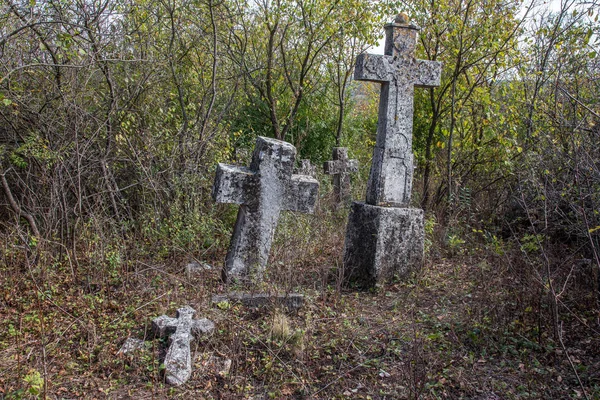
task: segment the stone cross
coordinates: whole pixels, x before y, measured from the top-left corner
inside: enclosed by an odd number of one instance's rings
[[[254,277],[260,279],[265,269],[278,220],[281,211],[295,211],[312,214],[318,195],[319,182],[310,176],[292,174],[296,153],[295,147],[289,143],[264,137],[258,137],[254,151],[250,168],[240,167],[222,164],[218,164],[213,190],[213,198],[216,202],[241,204],[226,260],[223,275],[224,280]]]
[[[295,168],[294,172],[295,174],[311,176],[311,177],[315,177],[316,175],[316,170],[315,166],[311,164],[310,160],[306,159],[302,159],[300,160],[299,161],[299,166]]]
[[[422,267],[424,252],[424,212],[420,209],[408,207],[412,188],[413,166],[412,141],[413,101],[414,87],[430,87],[439,85],[442,63],[414,59],[418,27],[410,23],[406,14],[399,14],[393,23],[385,25],[386,37],[385,52],[384,56],[363,54],[358,57],[355,72],[355,79],[381,82],[380,103],[377,136],[367,189],[366,202],[353,202],[349,213],[344,250],[344,280],[356,286],[371,287],[384,280],[394,276],[401,277]]]
[[[333,160],[325,162],[323,166],[325,175],[333,175],[335,203],[339,204],[351,200],[351,196],[350,173],[358,172],[358,162],[354,159],[348,159],[348,149],[343,147],[334,147],[332,153]]]
[[[441,67],[440,62],[415,59],[414,55],[419,27],[409,22],[406,14],[399,14],[393,23],[385,25],[386,35],[384,55],[362,54],[357,57],[354,79],[378,82],[382,84],[380,95],[379,116],[375,149],[367,189],[366,202],[373,205],[406,207],[410,200],[413,176],[412,130],[413,126],[413,105],[414,87],[434,87],[440,85]]]
[[[177,317],[173,318],[163,315],[153,320],[152,325],[153,330],[156,336],[161,337],[169,336],[169,347],[164,361],[166,382],[172,385],[181,385],[187,381],[191,375],[191,355],[190,342],[194,340],[194,335],[206,334],[214,331],[214,323],[206,318],[198,320],[192,320],[195,310],[188,305],[177,310]]]

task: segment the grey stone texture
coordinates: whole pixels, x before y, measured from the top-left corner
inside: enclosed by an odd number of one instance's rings
[[[299,161],[299,165],[295,168],[294,173],[300,175],[304,175],[312,177],[316,177],[316,167],[307,159],[302,159],[300,160]]]
[[[189,278],[190,277],[196,274],[200,274],[203,272],[212,270],[212,266],[206,263],[199,263],[195,261],[188,263],[185,268],[187,274]]]
[[[125,355],[134,352],[134,351],[143,349],[145,344],[144,340],[129,337],[125,341],[122,346],[117,353],[117,355]]]
[[[325,162],[323,166],[325,174],[333,176],[334,190],[334,199],[337,204],[346,203],[351,201],[351,190],[350,173],[354,173],[358,171],[358,160],[348,158],[348,149],[343,147],[334,147],[332,151],[332,160]]]
[[[224,294],[222,295],[215,295],[211,298],[213,303],[230,302],[238,302],[247,307],[256,308],[270,306],[283,306],[290,310],[296,310],[302,307],[304,303],[304,297],[302,294],[292,293],[281,295],[271,295],[263,293],[253,294],[234,292]]]
[[[439,85],[442,63],[415,59],[414,55],[419,27],[409,22],[405,14],[399,14],[394,22],[385,26],[386,36],[384,55],[361,54],[357,59],[354,79],[380,82],[381,86],[377,136],[367,189],[366,202],[354,202],[350,212],[346,234],[344,256],[344,276],[347,283],[351,282],[362,287],[371,287],[384,280],[395,275],[401,276],[421,267],[423,261],[424,243],[424,233],[423,210],[409,208],[414,168],[412,146],[413,106],[414,87],[434,87]]]
[[[362,54],[357,57],[354,78],[358,80],[374,81],[382,84],[380,95],[379,115],[376,141],[367,189],[366,202],[373,205],[403,207],[408,206],[412,189],[413,171],[412,133],[413,123],[413,107],[414,87],[432,87],[439,86],[442,66],[440,62],[415,59],[414,54],[417,38],[418,27],[401,18],[397,18],[394,22],[385,26],[386,36],[384,55]]]
[[[292,175],[296,153],[295,146],[272,138],[258,137],[254,151],[250,168],[240,167],[223,164],[218,164],[213,190],[213,198],[216,202],[240,204],[240,208],[225,263],[223,274],[224,281],[253,279],[260,280],[266,266],[273,238],[281,210],[313,213],[318,194],[319,182],[308,175]]]
[[[359,202],[354,202],[351,207],[346,235],[344,257],[344,275],[346,280],[360,287],[367,288],[396,275],[400,277],[421,266],[423,260],[424,242],[424,229],[423,210],[414,208],[381,207]]]
[[[165,379],[168,384],[179,386],[185,383],[191,375],[191,353],[190,344],[198,335],[211,333],[214,329],[214,323],[206,318],[194,321],[193,317],[196,311],[191,306],[185,306],[177,310],[177,317],[173,318],[163,315],[153,320],[152,325],[153,330],[156,336],[161,337],[169,336],[169,347],[164,360],[165,372]]]

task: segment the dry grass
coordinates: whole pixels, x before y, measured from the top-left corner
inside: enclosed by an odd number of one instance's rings
[[[316,217],[286,217],[282,222],[273,251],[273,261],[265,283],[254,289],[283,293],[297,290],[307,297],[304,309],[292,314],[273,309],[248,309],[238,305],[212,305],[210,296],[230,290],[221,283],[218,267],[189,277],[184,271],[187,260],[172,259],[167,262],[122,260],[115,273],[88,270],[83,259],[74,275],[70,263],[40,254],[36,264],[22,257],[3,264],[0,303],[0,398],[103,398],[310,399],[355,398],[387,399],[446,398],[485,399],[599,397],[600,342],[593,308],[562,320],[567,351],[586,390],[581,389],[563,351],[552,338],[544,308],[531,307],[535,287],[526,288],[507,257],[490,256],[489,252],[429,260],[420,273],[403,282],[389,282],[373,292],[340,291],[336,264],[342,247],[343,231],[338,228],[345,215],[319,213]],[[159,359],[167,342],[150,338],[148,327],[151,319],[164,313],[171,315],[185,303],[197,309],[197,316],[211,318],[218,326],[214,335],[197,340],[193,346],[195,364],[192,378],[180,389],[163,384]],[[129,337],[148,338],[145,348],[130,355],[115,356],[121,344]],[[227,360],[232,360],[229,370],[222,370]],[[94,276],[93,281],[76,278],[81,276]],[[318,233],[309,235],[301,234],[302,230]],[[218,260],[205,260],[217,266]]]

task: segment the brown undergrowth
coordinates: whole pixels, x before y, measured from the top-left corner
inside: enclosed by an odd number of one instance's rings
[[[599,398],[600,347],[595,303],[559,301],[570,304],[569,312],[549,313],[548,288],[538,285],[517,251],[495,251],[474,244],[429,244],[431,254],[420,273],[384,285],[368,293],[341,288],[339,277],[339,259],[342,248],[344,211],[319,211],[316,217],[283,217],[265,282],[251,289],[273,293],[300,292],[307,297],[303,309],[292,313],[274,308],[249,309],[237,304],[211,303],[211,295],[241,288],[222,284],[218,267],[192,275],[185,274],[186,257],[173,257],[160,261],[131,257],[112,261],[110,256],[101,260],[59,258],[40,244],[35,252],[13,252],[13,244],[5,242],[0,303],[0,398],[87,398],[326,399],[337,398],[392,399],[436,399]],[[194,370],[192,378],[181,388],[165,386],[159,360],[167,341],[152,338],[149,329],[151,319],[164,313],[171,315],[185,303],[197,309],[197,317],[208,317],[216,323],[216,333],[193,342]],[[127,337],[146,339],[146,347],[127,356],[116,354]],[[219,267],[218,251],[207,262]],[[214,366],[226,365],[231,360],[230,369]],[[548,316],[558,315],[558,322]]]

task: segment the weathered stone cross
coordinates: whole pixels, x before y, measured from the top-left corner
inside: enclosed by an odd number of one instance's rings
[[[418,27],[410,23],[406,14],[400,14],[393,23],[385,25],[386,34],[385,55],[381,56],[364,54],[358,57],[355,72],[355,79],[382,82],[376,144],[369,179],[365,203],[354,202],[349,213],[344,252],[344,277],[346,281],[365,287],[370,287],[392,276],[400,277],[422,266],[424,251],[424,210],[409,207],[413,175],[412,133],[414,87],[430,87],[439,85],[442,63],[415,59],[414,54]]]
[[[366,203],[374,205],[403,207],[409,204],[412,187],[413,171],[412,135],[413,121],[413,105],[414,87],[434,87],[440,84],[441,62],[414,59],[414,54],[419,27],[408,22],[408,16],[400,13],[393,23],[385,26],[386,36],[384,55],[362,54],[357,58],[354,79],[381,82],[382,86],[380,94],[379,115],[376,142],[367,190]]]
[[[313,177],[292,174],[296,153],[295,147],[289,143],[264,137],[258,137],[256,143],[250,168],[240,167],[222,164],[218,164],[213,190],[213,197],[215,202],[241,204],[226,260],[223,275],[224,280],[252,277],[260,279],[267,263],[271,245],[281,210],[312,213],[317,199],[319,183]]]
[[[299,160],[299,165],[295,168],[294,173],[297,174],[302,175],[306,175],[314,178],[316,175],[316,169],[314,165],[312,165],[309,159],[303,159]]]
[[[177,317],[173,318],[163,315],[153,320],[152,325],[153,330],[156,336],[161,337],[169,336],[169,347],[164,361],[166,382],[172,385],[180,385],[186,382],[191,375],[191,355],[190,342],[194,340],[194,334],[197,335],[209,333],[214,330],[214,326],[213,322],[205,318],[198,320],[192,320],[195,310],[188,305],[177,310]]]
[[[354,159],[348,159],[348,149],[343,147],[334,147],[332,153],[333,161],[328,161],[323,164],[324,174],[333,175],[335,202],[339,204],[350,200],[351,191],[350,178],[350,172],[358,172],[358,162]]]

